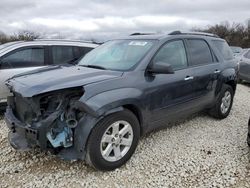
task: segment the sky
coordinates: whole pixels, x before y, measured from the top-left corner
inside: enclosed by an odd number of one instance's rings
[[[206,28],[207,26],[228,21],[231,23],[236,22],[246,23],[246,21],[250,16],[250,0],[211,0],[207,1],[203,0],[87,0],[19,0],[0,0],[1,4],[0,9],[0,31],[9,34],[15,33],[22,30],[31,30],[39,33],[46,38],[52,38],[56,37],[76,39],[83,38],[96,38],[100,37],[126,35],[135,32],[169,32],[175,30],[189,30],[193,28]]]

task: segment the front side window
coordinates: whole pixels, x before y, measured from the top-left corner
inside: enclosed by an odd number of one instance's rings
[[[74,56],[74,50],[72,46],[53,46],[52,48],[52,52],[53,64],[58,64],[56,65],[60,64],[69,63],[75,60],[76,60]]]
[[[190,65],[193,66],[208,64],[213,62],[213,60],[210,49],[206,41],[199,39],[189,39],[187,40],[188,44],[188,48],[190,53]]]
[[[125,71],[129,70],[135,66],[146,54],[153,45],[154,42],[151,40],[115,40],[106,43],[91,51],[85,55],[83,59],[81,59],[78,65],[83,66],[101,67],[104,69],[116,70]]]
[[[173,41],[166,44],[162,47],[156,55],[153,60],[154,63],[160,62],[163,63],[167,63],[171,65],[174,71],[175,70],[182,69],[187,67],[187,58],[185,48],[182,40],[176,40],[178,41]]]
[[[84,56],[85,55],[92,50],[93,50],[93,48],[87,47],[81,47],[81,55]]]
[[[38,66],[43,66],[44,64],[44,48],[36,47],[32,47],[34,48],[28,48],[19,50],[13,53],[11,53],[3,58],[0,63],[1,63],[1,67],[2,69],[13,68],[33,67]]]

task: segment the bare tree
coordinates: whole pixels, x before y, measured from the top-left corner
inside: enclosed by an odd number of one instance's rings
[[[19,40],[29,41],[39,38],[40,35],[37,33],[33,31],[23,30],[21,31],[19,31],[18,34],[15,35],[15,37]]]
[[[0,32],[0,44],[5,43],[7,42],[7,38],[6,34],[1,31]]]
[[[24,30],[23,31],[19,31],[18,33],[11,35],[7,35],[4,33],[0,31],[0,43],[4,43],[9,42],[21,40],[26,41],[30,41],[36,39],[40,37],[40,34],[36,32],[32,31]]]
[[[207,32],[211,33],[216,34],[220,37],[226,39],[230,46],[240,46],[244,48],[249,48],[250,46],[250,37],[249,39],[250,33],[248,32],[250,32],[247,26],[243,24],[239,23],[237,23],[229,24],[229,22],[225,22],[221,24],[217,24],[213,26],[209,26],[205,29],[202,29],[196,28],[192,30],[197,31]]]

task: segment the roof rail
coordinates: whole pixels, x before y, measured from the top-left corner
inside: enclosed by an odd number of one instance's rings
[[[130,36],[143,35],[152,35],[156,33],[141,33],[137,32],[139,33],[133,33],[128,36]]]
[[[202,32],[184,32],[178,31],[174,31],[168,34],[171,35],[189,35],[187,34],[192,35],[198,35],[207,36],[219,38],[219,36],[215,34]]]
[[[100,43],[92,41],[88,41],[78,40],[62,39],[35,39],[32,41],[55,41],[70,42],[76,42],[87,43],[100,44]]]

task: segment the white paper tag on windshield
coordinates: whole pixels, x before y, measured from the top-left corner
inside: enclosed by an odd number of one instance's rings
[[[148,43],[147,42],[143,41],[132,41],[128,44],[130,45],[139,46],[144,46]]]

